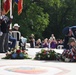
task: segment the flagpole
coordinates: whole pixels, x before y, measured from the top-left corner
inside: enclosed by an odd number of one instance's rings
[[[10,19],[13,19],[12,10],[12,0],[10,0]],[[12,22],[10,25],[10,29],[12,29]]]
[[[0,18],[1,16],[1,0],[0,1]]]

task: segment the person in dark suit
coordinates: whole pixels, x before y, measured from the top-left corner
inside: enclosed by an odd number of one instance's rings
[[[75,40],[76,38],[76,26],[72,26],[70,27],[73,32]]]
[[[8,35],[10,24],[10,20],[6,15],[5,17],[5,12],[3,11],[0,13],[2,14],[0,24],[1,24],[0,27],[1,31],[3,34],[4,35],[0,36],[0,48],[1,46],[0,50],[1,54],[3,52],[7,52],[8,48]]]

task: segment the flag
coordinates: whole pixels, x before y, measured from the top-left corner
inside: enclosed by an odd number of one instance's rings
[[[22,12],[23,6],[23,0],[18,0],[18,14],[19,16]]]
[[[9,13],[10,7],[10,0],[3,0],[3,9],[7,15],[8,11]]]
[[[18,14],[19,16],[22,12],[23,6],[23,0],[15,0],[15,2],[18,6]]]
[[[18,0],[15,0],[15,3],[18,4]]]

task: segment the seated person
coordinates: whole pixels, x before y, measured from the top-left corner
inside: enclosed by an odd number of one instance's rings
[[[63,44],[63,40],[62,39],[58,39],[57,42],[57,49],[63,49],[64,48]]]
[[[29,37],[30,48],[35,48],[36,42],[35,43],[35,38],[34,34],[30,34],[32,35]]]
[[[51,48],[54,49],[57,47],[57,43],[56,39],[53,39],[51,42]]]
[[[22,36],[20,35],[22,35],[20,31],[19,30],[20,26],[16,23],[15,23],[12,30],[14,31],[18,31],[17,32],[16,38],[18,42],[19,41],[18,45],[19,45],[22,50],[28,50],[24,47],[26,46],[27,39]],[[11,34],[13,35],[15,34]],[[14,36],[14,37],[15,37],[16,36]]]
[[[43,49],[44,48],[48,48],[48,39],[47,38],[45,39],[44,40],[42,44]]]
[[[21,36],[21,32],[19,30],[20,26],[16,23],[15,23],[12,30],[12,36],[16,38],[17,40],[18,41],[19,41]]]
[[[41,48],[41,39],[38,39],[36,42],[35,48]]]
[[[23,50],[27,49],[24,47],[26,47],[27,39],[22,36],[21,37],[21,38],[19,42],[19,45],[22,50]]]
[[[9,41],[12,43],[8,43],[9,49],[10,50],[15,49],[16,43],[16,38],[13,37],[11,33],[11,29],[9,32],[9,36],[8,34],[9,38]]]

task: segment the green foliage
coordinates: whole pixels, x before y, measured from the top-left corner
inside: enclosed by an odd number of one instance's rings
[[[72,0],[68,1],[70,0],[48,0],[48,3],[47,0],[41,0],[44,4],[40,6],[44,8],[45,12],[47,12],[49,14],[50,18],[50,20],[49,18],[50,22],[44,33],[44,35],[47,35],[44,37],[50,37],[52,33],[54,33],[56,37],[57,38],[61,38],[63,36],[62,31],[63,28],[67,26],[70,26],[75,25],[76,21],[74,20],[76,20],[75,16],[76,16],[75,14],[76,10],[75,11],[76,7],[76,1],[74,0],[70,1]],[[48,36],[47,34],[48,32]],[[45,4],[47,5],[44,5]]]
[[[24,0],[23,7],[23,13],[22,11],[21,15],[18,16],[17,13],[17,5],[15,5],[13,14],[14,18],[13,20],[13,24],[17,22],[21,27],[20,30],[23,34],[26,38],[27,37],[32,33],[34,33],[36,36],[36,38],[40,38],[45,37],[43,38],[47,37],[49,38],[53,32],[55,34],[56,38],[61,38],[63,37],[62,30],[63,28],[67,26],[71,26],[76,24],[76,12],[75,14],[76,10],[76,0]]]
[[[25,19],[29,21],[26,21],[27,25],[29,25],[31,31],[29,31],[35,34],[39,33],[37,32],[42,33],[42,30],[43,32],[48,25],[49,23],[49,15],[48,14],[43,12],[44,9],[36,5],[36,3],[32,3],[31,5],[26,12],[27,16],[26,14],[27,18]]]
[[[48,50],[42,49],[41,52],[38,52],[35,57],[34,59],[39,60],[59,60],[60,58],[60,54],[55,52],[54,50]]]

